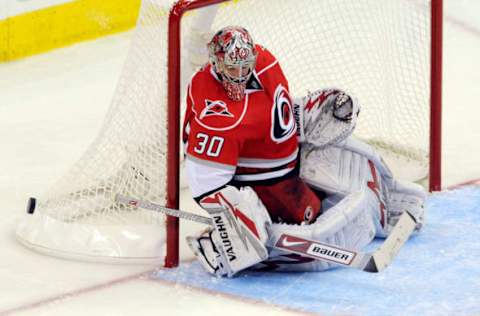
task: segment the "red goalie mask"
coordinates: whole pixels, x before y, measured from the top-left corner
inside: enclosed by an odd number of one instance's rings
[[[217,32],[208,44],[209,56],[210,63],[214,69],[221,77],[222,83],[229,97],[233,100],[238,101],[244,99],[246,84],[253,72],[255,68],[257,53],[253,40],[247,30],[238,26],[228,26]]]

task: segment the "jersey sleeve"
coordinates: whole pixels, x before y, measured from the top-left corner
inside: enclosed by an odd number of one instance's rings
[[[188,89],[187,98],[187,107],[185,117],[183,137],[187,162],[187,176],[192,195],[196,197],[220,187],[229,182],[234,176],[242,144],[241,139],[238,135],[238,131],[234,128],[228,128],[230,123],[225,120],[231,117],[221,114],[227,111],[226,105],[224,105],[214,98],[207,98],[201,93],[196,94],[195,92],[206,90],[201,81],[195,80],[195,76]],[[192,86],[198,88],[193,92]],[[207,107],[206,102],[210,102]],[[216,106],[215,102],[219,102]]]
[[[194,120],[191,125],[186,146],[186,175],[192,195],[195,198],[219,188],[223,186],[232,180],[236,171],[239,153],[239,146],[236,138],[224,132],[208,130],[200,125]]]
[[[201,161],[191,157],[187,156],[185,167],[185,172],[191,193],[194,198],[199,197],[207,193],[215,191],[230,182],[233,176],[235,169],[212,164],[213,165],[206,164]]]
[[[224,90],[217,82],[211,82],[214,80],[205,69],[202,73],[193,77],[187,92],[187,108],[184,126],[185,133],[183,137],[186,144],[186,154],[190,156],[206,163],[223,165],[233,167],[237,165],[240,151],[242,146],[241,125],[241,113],[236,113],[234,109],[239,106],[236,104],[232,105],[220,95],[214,93],[214,89]]]

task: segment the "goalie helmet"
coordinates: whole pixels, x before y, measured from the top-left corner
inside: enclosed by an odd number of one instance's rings
[[[237,26],[228,26],[218,31],[207,45],[209,52],[209,59],[210,63],[216,72],[221,76],[222,84],[226,91],[229,98],[236,101],[244,99],[246,85],[248,80],[251,76],[256,65],[257,51],[254,43],[249,33],[245,28]]]

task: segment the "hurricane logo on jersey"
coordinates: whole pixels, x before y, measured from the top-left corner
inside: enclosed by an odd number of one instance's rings
[[[233,117],[233,114],[230,113],[225,102],[220,100],[210,101],[212,100],[205,99],[205,107],[200,114],[200,119],[202,119],[208,116],[216,115],[220,116]]]
[[[284,86],[280,85],[275,90],[274,100],[272,108],[272,118],[271,137],[274,142],[279,143],[283,142],[289,139],[295,132],[295,121],[292,109],[292,104],[291,99],[288,92]]]

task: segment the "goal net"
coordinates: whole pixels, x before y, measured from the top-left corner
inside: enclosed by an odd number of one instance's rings
[[[183,1],[175,9],[203,7],[182,14],[180,34],[170,33],[170,47],[181,47],[169,51],[169,32],[174,30],[168,18],[174,2],[166,0],[143,0],[130,51],[109,110],[99,135],[71,170],[38,199],[34,214],[27,214],[17,228],[17,238],[27,246],[53,255],[88,260],[150,263],[168,261],[175,265],[176,250],[167,252],[167,244],[172,249],[177,247],[178,227],[174,224],[167,230],[166,218],[160,214],[114,202],[115,193],[178,208],[178,183],[175,160],[182,159],[175,149],[180,133],[173,111],[179,106],[182,113],[185,88],[193,72],[207,61],[206,43],[219,28],[228,25],[241,25],[248,29],[256,42],[265,46],[277,57],[289,81],[292,96],[299,97],[319,88],[336,87],[346,90],[357,98],[362,108],[355,136],[375,146],[388,162],[397,177],[418,181],[429,176],[431,124],[436,124],[430,118],[431,70],[431,0],[236,0],[223,2],[212,0]],[[171,100],[174,94],[181,96],[179,105]],[[180,56],[179,62],[169,61],[177,52]]]

